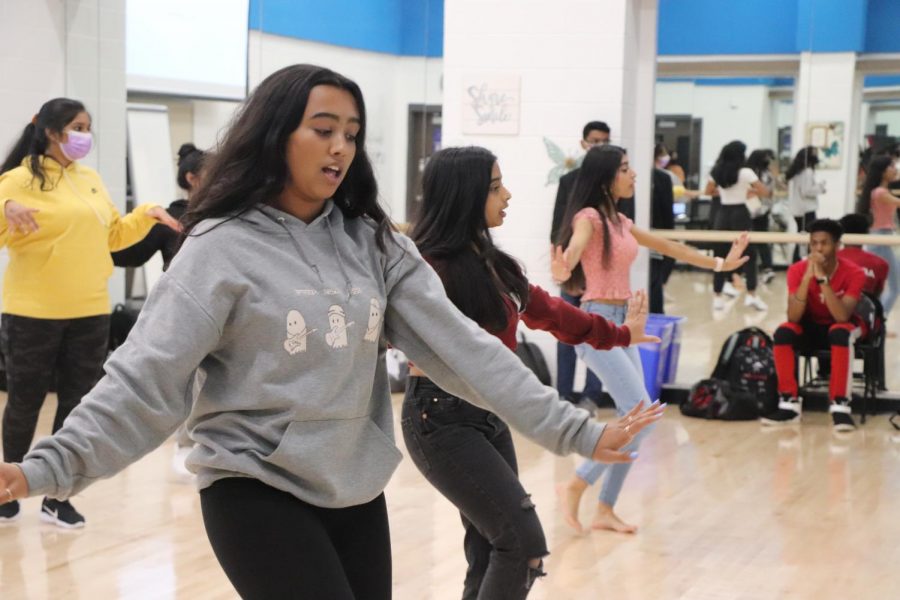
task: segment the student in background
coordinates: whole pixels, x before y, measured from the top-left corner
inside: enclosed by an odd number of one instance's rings
[[[746,166],[746,147],[741,141],[733,141],[723,147],[710,175],[716,185],[721,204],[715,218],[713,229],[731,231],[748,231],[752,225],[750,203],[759,204],[761,198],[768,198],[772,192],[762,184],[755,172]],[[763,312],[769,308],[764,301],[756,295],[757,281],[756,254],[754,246],[749,245],[746,254],[749,260],[743,265],[747,286],[747,292],[744,305]],[[714,312],[725,309],[725,301],[722,295],[728,273],[721,272],[714,274],[713,289],[714,293],[713,304]],[[715,252],[716,256],[724,256],[729,250],[729,244],[718,244]]]
[[[758,149],[751,152],[747,159],[746,167],[752,170],[758,176],[760,183],[769,191],[767,196],[758,198],[759,204],[754,203],[754,207],[751,213],[753,231],[764,232],[769,231],[769,219],[775,187],[775,181],[770,169],[775,157],[774,151],[767,149]],[[775,276],[773,268],[772,249],[771,244],[755,244],[759,256],[762,273],[761,278],[764,284],[768,284]]]
[[[789,187],[789,204],[799,232],[807,232],[807,226],[817,218],[818,202],[818,197],[825,193],[825,182],[816,181],[815,175],[816,167],[819,161],[816,148],[812,146],[807,146],[798,151],[785,174]],[[801,243],[795,247],[794,256],[794,263],[801,259]]]
[[[870,233],[883,236],[896,236],[895,213],[900,204],[900,200],[890,192],[889,185],[897,179],[898,172],[892,157],[887,154],[874,157],[869,166],[864,186],[858,202],[857,212],[871,219]],[[889,264],[887,285],[880,298],[886,318],[891,312],[900,292],[900,266],[893,246],[871,245],[866,249],[882,258]]]
[[[595,374],[587,370],[584,388],[578,399],[574,390],[574,382],[577,358],[574,348],[570,345],[559,342],[557,346],[557,388],[561,397],[586,409],[593,411],[601,400],[602,386]],[[560,178],[553,213],[550,238],[551,244],[555,244],[573,186],[580,170],[576,168]],[[610,127],[603,121],[589,121],[583,128],[580,145],[586,151],[593,147],[608,144],[610,139]],[[572,290],[571,294],[562,288],[559,296],[575,307],[580,307],[580,290]]]
[[[153,227],[144,239],[122,250],[112,253],[114,265],[121,267],[142,267],[157,252],[161,253],[163,260],[163,270],[167,269],[181,244],[181,234],[173,229],[158,225]],[[199,187],[202,180],[204,162],[207,157],[207,153],[198,149],[191,143],[185,143],[179,148],[176,180],[179,187],[186,192],[186,198],[173,200],[166,211],[176,219],[180,219],[187,209],[189,200]]]
[[[0,168],[0,202],[4,203],[0,224],[0,242],[8,248],[9,262],[4,277],[2,322],[8,391],[2,429],[4,461],[21,462],[31,446],[41,408],[56,372],[58,406],[52,427],[55,433],[100,377],[109,342],[110,302],[107,282],[114,268],[109,253],[138,242],[158,222],[177,231],[179,224],[156,204],[143,204],[122,218],[97,172],[79,162],[89,154],[93,144],[91,116],[80,101],[58,97],[45,103],[27,126]],[[49,493],[42,502],[41,519],[63,528],[83,528],[85,520],[69,501]],[[0,507],[0,522],[19,518],[19,502],[8,502]]]

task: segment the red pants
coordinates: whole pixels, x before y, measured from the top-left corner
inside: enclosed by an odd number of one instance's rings
[[[804,321],[800,323],[786,322],[779,326],[774,335],[774,355],[779,394],[798,397],[798,386],[796,372],[797,362],[795,356],[795,350],[817,351],[831,349],[831,371],[829,385],[829,398],[832,402],[836,398],[850,398],[852,381],[851,371],[854,354],[853,343],[864,335],[864,326],[856,322],[825,324]]]

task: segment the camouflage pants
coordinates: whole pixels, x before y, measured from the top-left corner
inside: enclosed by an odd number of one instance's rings
[[[104,315],[72,319],[42,319],[2,314],[2,334],[0,338],[6,361],[8,398],[2,421],[3,458],[7,462],[20,462],[28,451],[33,439],[40,411],[55,376],[58,405],[53,424],[53,433],[60,428],[68,415],[101,377],[103,364],[107,355],[109,332],[109,315]]]

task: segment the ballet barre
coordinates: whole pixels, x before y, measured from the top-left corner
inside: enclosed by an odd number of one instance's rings
[[[687,230],[683,229],[667,230],[651,229],[653,234],[666,239],[684,242],[733,242],[742,232],[736,231],[712,230]],[[809,243],[809,233],[758,232],[750,231],[749,238],[751,243]],[[841,239],[841,243],[845,245],[876,245],[893,246],[900,245],[900,235],[844,234]]]

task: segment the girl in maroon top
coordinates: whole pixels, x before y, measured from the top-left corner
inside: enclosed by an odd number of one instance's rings
[[[480,147],[445,148],[432,156],[424,173],[422,215],[409,234],[441,278],[449,298],[463,313],[514,349],[518,322],[553,333],[561,341],[572,344],[587,343],[601,350],[656,339],[643,334],[647,313],[645,293],[639,291],[623,326],[617,326],[601,317],[585,313],[528,282],[519,263],[494,245],[489,230],[502,224],[511,194],[504,186],[495,155]],[[430,482],[460,510],[465,532],[464,550],[468,563],[463,598],[525,598],[535,578],[543,575],[541,558],[547,554],[545,538],[532,501],[518,480],[516,457],[509,428],[498,416],[442,390],[413,366],[401,415],[405,443],[414,463]],[[661,410],[655,405],[644,411],[641,405],[623,418],[628,423],[648,424]],[[607,462],[628,462],[634,457],[609,450],[599,455]],[[630,424],[630,434],[637,434],[640,427]],[[604,445],[605,432],[597,446]]]

